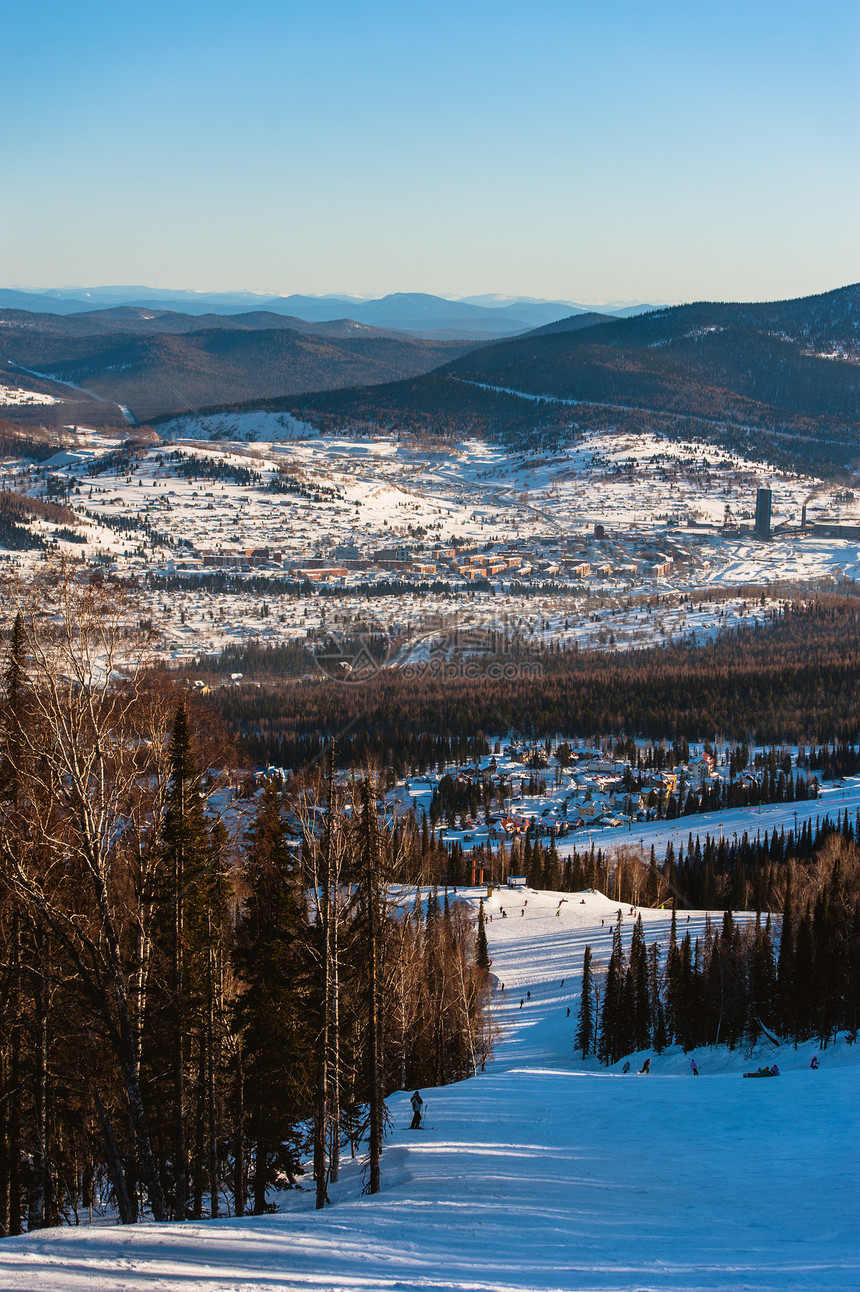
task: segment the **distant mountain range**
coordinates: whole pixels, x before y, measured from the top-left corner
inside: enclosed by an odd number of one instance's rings
[[[194,316],[218,314],[271,313],[317,323],[347,319],[372,327],[452,339],[484,339],[520,333],[576,313],[590,312],[590,307],[570,302],[485,296],[454,301],[426,293],[397,293],[374,299],[339,296],[309,296],[296,294],[284,297],[270,297],[246,292],[206,294],[131,286],[110,286],[95,288],[66,288],[32,292],[16,289],[0,289],[0,308],[66,315],[123,307],[150,310],[168,310]],[[604,311],[615,318],[655,308],[649,305],[629,305]]]
[[[328,428],[343,422],[393,425],[417,433],[484,433],[548,443],[556,430],[612,425],[694,438],[712,438],[745,452],[766,453],[775,461],[832,473],[860,464],[860,284],[815,296],[772,303],[701,303],[660,309],[635,318],[606,320],[575,315],[520,336],[479,347],[425,376],[385,386],[328,393],[289,403],[288,408]]]

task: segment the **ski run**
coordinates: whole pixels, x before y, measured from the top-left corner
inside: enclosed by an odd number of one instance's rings
[[[610,1069],[578,1058],[573,1046],[584,947],[590,942],[597,964],[606,967],[618,904],[597,893],[501,892],[485,901],[498,1041],[484,1072],[464,1082],[422,1093],[428,1105],[423,1129],[410,1131],[412,1091],[397,1092],[386,1101],[392,1123],[382,1158],[382,1193],[362,1197],[362,1162],[348,1161],[326,1211],[315,1212],[312,1185],[282,1195],[278,1215],[218,1221],[120,1227],[105,1222],[40,1231],[0,1243],[0,1292],[467,1292],[604,1292],[698,1292],[705,1289],[817,1292],[860,1287],[858,1228],[858,1048],[841,1039],[820,1053],[815,1045],[760,1045],[753,1054],[719,1048],[632,1055]],[[646,942],[668,943],[670,912],[641,909]],[[705,912],[678,913],[678,934],[703,935]],[[741,1073],[778,1062],[779,1080],[743,1081]],[[625,951],[635,919],[622,909]],[[477,908],[481,889],[458,894]],[[650,1075],[637,1075],[650,1056]]]

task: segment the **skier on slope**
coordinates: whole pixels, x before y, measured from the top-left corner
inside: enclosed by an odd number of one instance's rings
[[[416,1090],[410,1100],[413,1110],[413,1118],[410,1127],[412,1130],[420,1128],[421,1124],[421,1115],[424,1101],[420,1095],[419,1091]]]
[[[691,1057],[690,1062],[690,1067],[691,1071],[694,1076],[699,1076],[697,1065],[695,1059]]]

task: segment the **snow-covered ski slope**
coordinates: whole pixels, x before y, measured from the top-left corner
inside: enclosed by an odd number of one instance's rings
[[[651,1076],[634,1075],[644,1056],[634,1056],[630,1076],[577,1060],[572,1048],[583,947],[590,941],[596,958],[605,965],[617,904],[594,894],[563,895],[529,893],[495,895],[486,905],[493,974],[506,985],[493,1006],[502,1033],[494,1058],[475,1079],[429,1092],[427,1126],[410,1133],[409,1090],[388,1100],[395,1127],[383,1155],[383,1191],[374,1198],[361,1197],[360,1163],[348,1163],[326,1212],[314,1212],[311,1192],[289,1193],[280,1214],[261,1218],[129,1228],[65,1228],[0,1242],[0,1289],[33,1292],[348,1292],[491,1292],[617,1290],[697,1292],[702,1289],[802,1290],[849,1289],[859,1285],[857,1047],[839,1043],[823,1052],[818,1072],[808,1070],[813,1045],[776,1052],[781,1078],[765,1082],[742,1081],[743,1070],[773,1058],[769,1047],[752,1057],[704,1050],[696,1053],[700,1077],[691,1076],[688,1057],[674,1050],[652,1058]],[[670,914],[664,911],[642,911],[647,941],[666,939]],[[689,928],[700,934],[705,916],[692,913]],[[634,920],[623,907],[626,946]],[[679,916],[679,934],[687,930],[686,914]]]

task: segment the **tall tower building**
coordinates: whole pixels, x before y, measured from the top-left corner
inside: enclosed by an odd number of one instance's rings
[[[769,540],[771,536],[772,492],[770,488],[759,488],[757,491],[754,536],[761,540]]]

